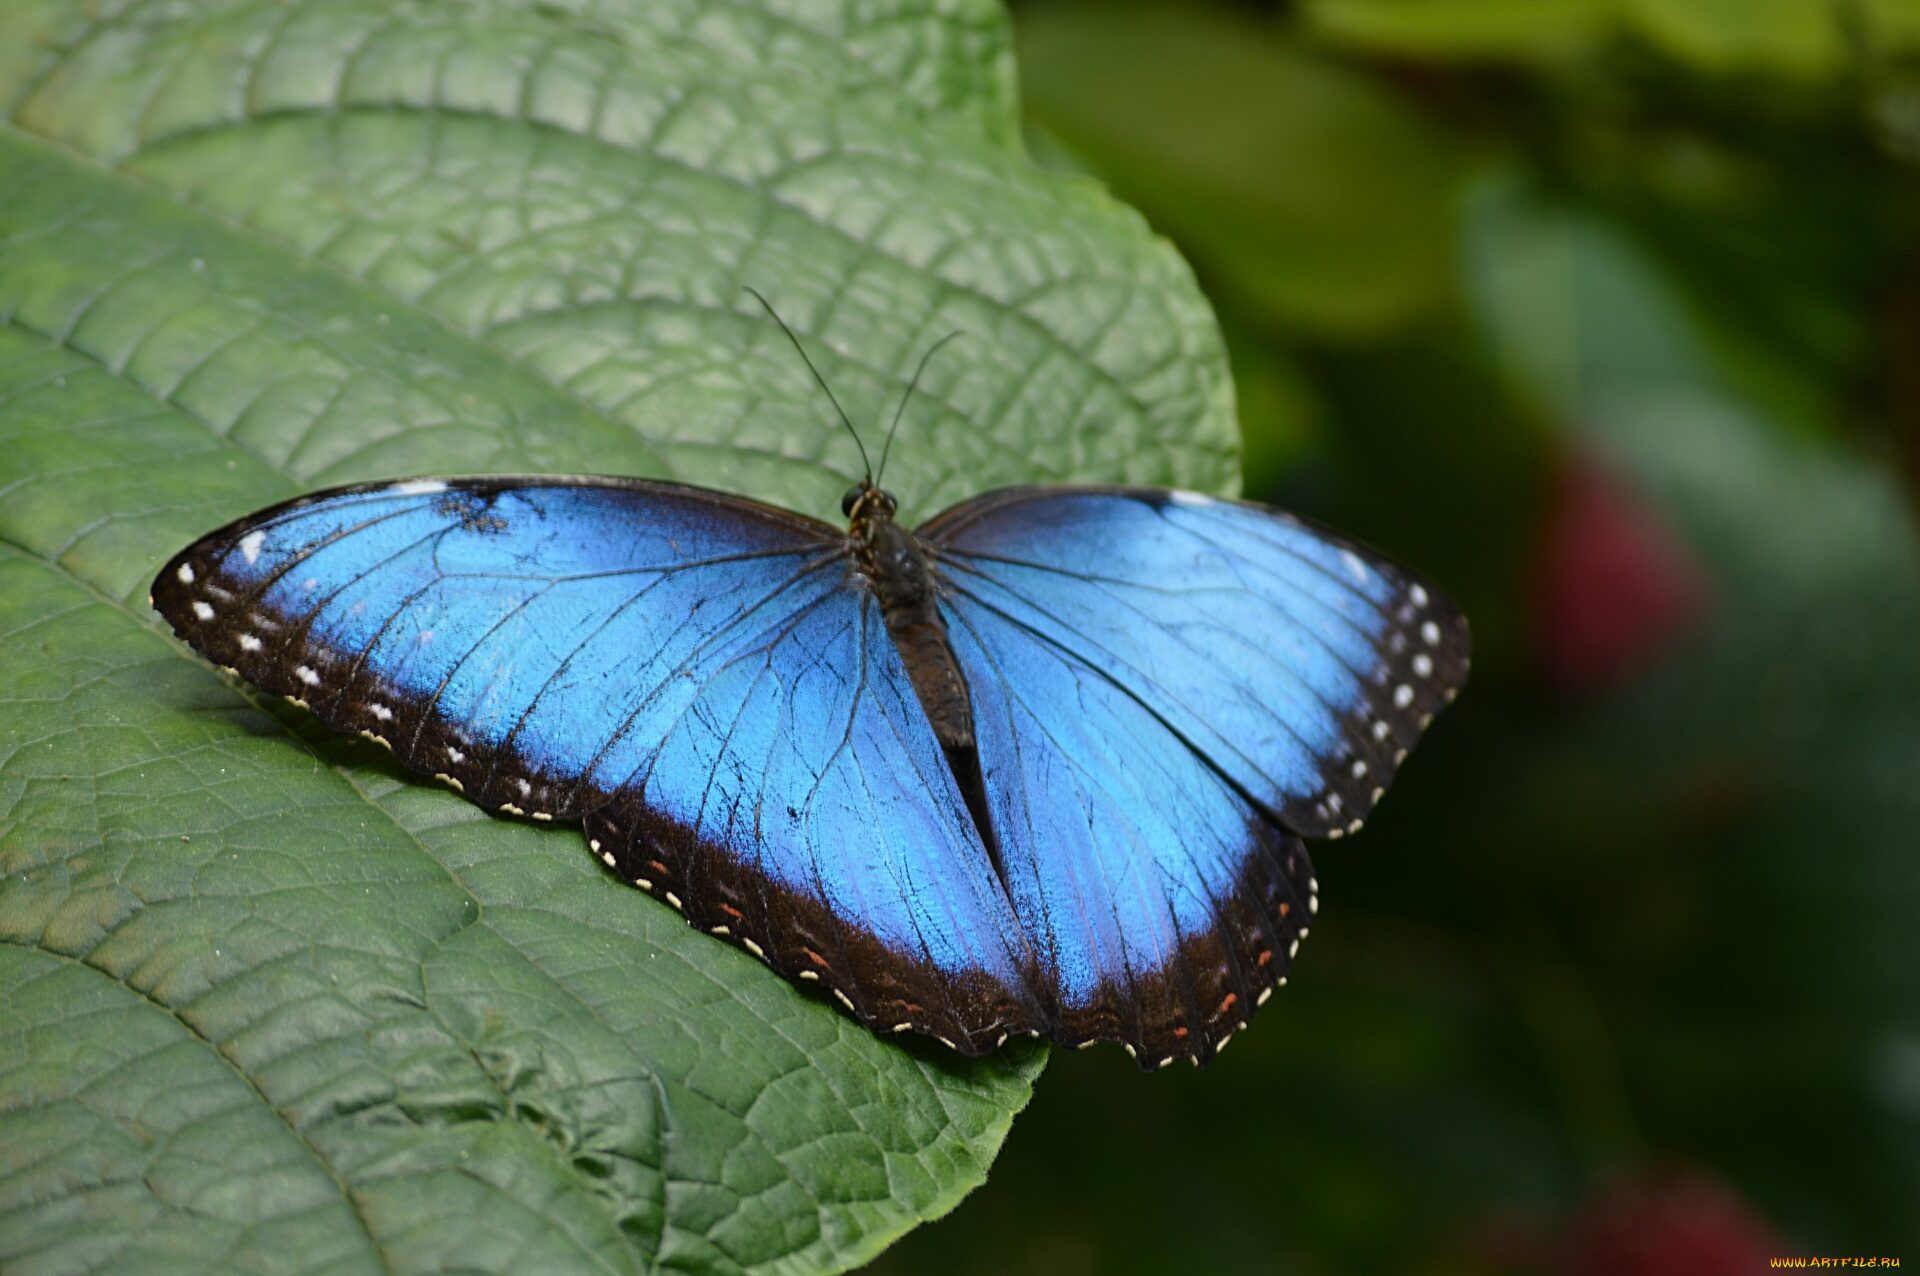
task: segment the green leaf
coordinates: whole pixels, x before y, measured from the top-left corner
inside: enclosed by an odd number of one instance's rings
[[[1449,294],[1453,206],[1461,169],[1442,139],[1370,78],[1293,49],[1267,28],[1203,9],[1046,6],[1022,21],[1019,34],[1028,110],[1046,131],[1089,164],[1190,252],[1213,284],[1268,324],[1347,340],[1380,336],[1434,310]]]
[[[1332,41],[1400,57],[1533,60],[1583,52],[1612,31],[1618,0],[1308,0],[1303,11],[1312,31]]]
[[[823,1272],[853,1266],[978,1183],[1046,1057],[1028,1042],[975,1062],[919,1041],[882,1040],[603,872],[574,831],[500,821],[221,677],[170,638],[143,601],[154,565],[194,536],[261,505],[322,484],[419,473],[545,471],[667,475],[828,514],[860,464],[853,444],[743,284],[768,293],[859,421],[889,413],[921,351],[954,327],[971,335],[932,366],[902,428],[889,483],[920,513],[997,483],[1055,479],[1162,481],[1228,492],[1238,487],[1232,393],[1218,332],[1182,261],[1091,183],[1044,177],[1016,150],[1005,18],[992,3],[580,3],[192,0],[161,6],[30,0],[0,14],[0,629],[0,1269]]]
[[[1833,0],[1620,0],[1633,30],[1671,56],[1705,73],[1756,71],[1809,80],[1833,74],[1848,65],[1841,30],[1841,11],[1851,7]]]
[[[1911,28],[1910,0],[1869,0],[1861,6],[1837,0],[1309,0],[1305,11],[1312,27],[1330,40],[1397,56],[1448,59],[1546,60],[1588,51],[1627,31],[1695,71],[1710,74],[1756,72],[1798,79],[1818,79],[1838,73],[1848,66],[1842,23],[1859,20],[1876,39],[1894,48],[1903,27]]]
[[[1920,46],[1920,0],[1865,0],[1858,8],[1860,24],[1869,43],[1879,52],[1893,54],[1909,54]]]

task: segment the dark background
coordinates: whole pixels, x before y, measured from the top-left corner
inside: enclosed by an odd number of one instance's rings
[[[1777,1253],[1920,1258],[1920,573],[1911,504],[1920,467],[1920,8],[1903,0],[1631,3],[1600,0],[1328,0],[1300,6],[1022,4],[1015,12],[1030,148],[1045,164],[1098,177],[1181,247],[1215,303],[1232,350],[1246,444],[1245,493],[1331,520],[1430,573],[1461,600],[1477,631],[1474,676],[1359,839],[1315,848],[1324,905],[1292,980],[1214,1067],[1142,1076],[1118,1048],[1057,1054],[983,1190],[882,1257],[873,1273],[1709,1273],[1760,1270]]]

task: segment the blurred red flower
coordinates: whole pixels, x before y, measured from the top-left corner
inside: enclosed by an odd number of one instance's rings
[[[1537,563],[1532,622],[1536,655],[1543,674],[1560,691],[1577,694],[1609,690],[1644,672],[1697,629],[1711,608],[1712,588],[1705,570],[1660,513],[1621,477],[1593,456],[1575,454],[1562,465]]]
[[[1739,1193],[1718,1178],[1696,1169],[1643,1171],[1605,1183],[1589,1195],[1559,1236],[1554,1269],[1558,1276],[1748,1276],[1767,1269],[1768,1259],[1789,1253],[1777,1231]]]

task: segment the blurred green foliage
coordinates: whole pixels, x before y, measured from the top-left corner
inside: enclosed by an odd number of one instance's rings
[[[1477,626],[1476,677],[1359,840],[1319,848],[1324,907],[1292,985],[1209,1071],[1143,1078],[1111,1050],[1056,1058],[985,1186],[948,1219],[911,1235],[871,1269],[882,1273],[1317,1272],[1515,1273],[1577,1270],[1578,1219],[1623,1178],[1678,1164],[1730,1184],[1785,1252],[1920,1257],[1920,553],[1912,511],[1920,443],[1920,10],[1915,0],[1314,0],[1221,7],[1030,2],[1015,8],[1030,149],[1048,164],[1094,173],[1181,246],[1221,314],[1239,389],[1247,493],[1333,520],[1432,573],[1460,597]],[[1548,601],[1600,620],[1626,603],[1584,565],[1626,553],[1576,492],[1585,473],[1698,594],[1696,610],[1619,658],[1615,676],[1574,686],[1557,679]]]

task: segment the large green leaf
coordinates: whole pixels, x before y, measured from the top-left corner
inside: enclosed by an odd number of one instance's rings
[[[1027,1042],[972,1063],[926,1043],[883,1041],[602,872],[576,833],[497,820],[224,680],[171,639],[143,601],[156,562],[196,534],[268,502],[320,484],[413,473],[535,470],[670,475],[830,514],[859,457],[782,339],[741,289],[759,287],[800,331],[856,420],[878,418],[927,344],[955,327],[972,335],[934,365],[908,413],[888,483],[918,512],[995,483],[1054,478],[1166,481],[1230,492],[1237,485],[1231,391],[1212,318],[1179,258],[1090,183],[1043,177],[1016,150],[1006,23],[989,0],[878,3],[601,0],[392,4],[387,0],[19,0],[0,14],[0,638],[0,1266],[9,1271],[815,1271],[847,1268],[977,1185],[1045,1058]]]

